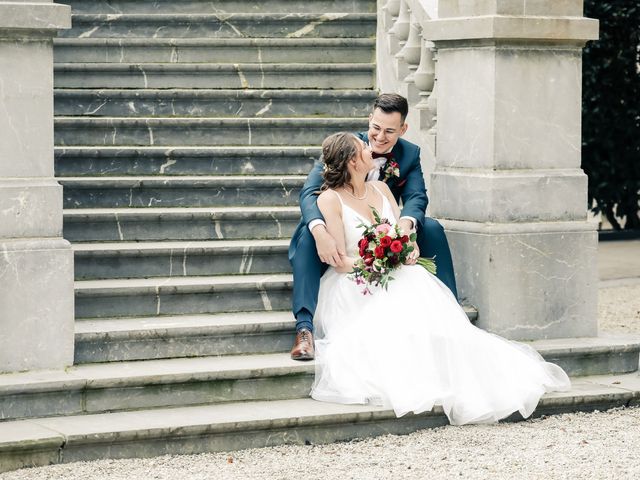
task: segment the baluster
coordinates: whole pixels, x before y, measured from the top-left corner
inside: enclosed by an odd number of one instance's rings
[[[428,108],[428,104],[427,101],[434,87],[435,73],[434,50],[434,44],[426,39],[421,41],[421,52],[419,65],[414,75],[414,82],[419,91],[420,101],[416,106],[417,109],[424,110]]]
[[[398,17],[400,9],[400,0],[388,0],[382,9],[383,13],[383,25],[385,31],[389,31],[392,27],[395,20]]]
[[[384,8],[386,8],[392,16],[396,17],[399,15],[401,4],[401,0],[388,0]]]
[[[420,28],[419,23],[411,22],[408,38],[404,46],[395,57],[397,61],[397,69],[399,78],[410,84],[414,83],[414,77],[421,58],[421,41]]]
[[[400,10],[397,18],[393,26],[389,31],[389,50],[392,55],[394,55],[400,51],[409,36],[410,24],[410,18],[408,5],[406,0],[401,0]]]
[[[437,89],[438,83],[437,78],[434,81],[433,90],[426,101],[427,105],[426,109],[421,111],[421,128],[429,128],[427,134],[435,136],[437,132]]]

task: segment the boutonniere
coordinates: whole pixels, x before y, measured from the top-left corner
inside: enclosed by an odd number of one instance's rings
[[[400,172],[398,163],[391,159],[388,159],[383,168],[383,182],[387,183],[390,179],[395,178],[399,178]]]

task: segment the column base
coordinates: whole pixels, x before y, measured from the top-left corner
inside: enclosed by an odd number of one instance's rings
[[[510,339],[525,340],[597,336],[597,232],[592,224],[586,222],[555,222],[496,224],[442,220],[452,251],[460,299],[478,308],[477,326]]]
[[[69,242],[60,238],[42,238],[38,239],[0,239],[0,303],[2,310],[0,317],[0,373],[40,369],[60,369],[72,364],[74,351],[74,287],[73,254]]]

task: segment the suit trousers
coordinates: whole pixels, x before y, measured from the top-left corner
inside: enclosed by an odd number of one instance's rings
[[[316,309],[321,275],[329,268],[318,257],[314,238],[306,226],[301,226],[295,239],[296,243],[293,255],[288,256],[293,269],[293,313],[297,320],[296,329],[308,328]],[[440,223],[426,216],[424,222],[417,232],[417,243],[422,257],[435,257],[437,269],[436,276],[453,292],[454,296],[458,298],[451,254],[444,230]]]

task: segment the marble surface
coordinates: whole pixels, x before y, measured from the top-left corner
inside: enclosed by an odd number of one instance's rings
[[[65,236],[71,241],[110,241],[127,240],[131,241],[164,240],[253,239],[258,238],[290,238],[300,218],[299,207],[242,207],[238,209],[234,207],[214,208],[164,208],[156,207],[152,209],[83,209],[66,211],[64,217],[64,226]]]
[[[583,0],[438,0],[438,17],[465,17],[470,16],[493,15],[562,16],[581,16]]]
[[[443,222],[449,241],[452,246],[459,296],[479,310],[478,326],[510,339],[529,340],[551,338],[595,336],[597,332],[596,306],[597,298],[597,235],[595,231],[581,230],[578,224],[574,231],[566,224],[557,231],[544,231],[545,224],[553,226],[553,222],[528,225],[530,233],[509,232],[509,225],[503,225],[503,233],[478,233],[470,231],[466,222]]]
[[[83,63],[63,63],[55,66],[55,87],[60,88],[227,88],[290,88],[312,89],[319,88],[354,89],[355,88],[370,89],[375,87],[375,65],[366,63],[326,64],[256,64],[246,63],[224,64],[211,63],[197,64],[192,63],[154,64],[143,65],[122,63],[101,64]]]
[[[0,286],[0,373],[47,368],[62,368],[73,363],[73,258],[69,242],[62,239],[62,188],[53,177],[53,52],[51,39],[57,29],[70,27],[70,7],[49,2],[0,2]]]
[[[375,35],[376,17],[375,13],[350,13],[346,12],[334,13],[269,13],[186,13],[179,12],[150,15],[128,14],[88,14],[76,13],[73,17],[73,28],[62,33],[63,37],[96,38],[118,37],[123,38],[171,38],[196,37],[235,38],[249,37],[258,38],[265,37],[304,38],[329,37],[333,38],[350,37],[369,37]]]
[[[374,436],[391,433],[402,434],[422,428],[437,427],[448,424],[439,406],[431,412],[395,418],[394,412],[371,406],[330,404],[306,399],[294,399],[265,402],[251,402],[150,410],[7,422],[0,423],[0,436],[6,439],[0,450],[4,470],[19,468],[27,460],[34,464],[90,460],[98,458],[116,458],[145,457],[170,453],[193,453],[207,451],[225,451],[285,444],[326,443],[366,436]],[[640,376],[634,374],[596,376],[574,379],[571,391],[545,394],[536,410],[535,416],[572,411],[587,411],[637,403],[640,396]],[[9,446],[20,453],[19,458],[5,453]],[[63,446],[63,456],[57,458],[52,454]],[[50,454],[44,459],[42,451]]]
[[[0,303],[2,310],[0,321],[0,373],[33,369],[62,368],[73,363],[74,322],[73,275],[73,258],[69,243],[61,238],[39,239],[0,239],[0,284],[4,286],[0,291]]]

